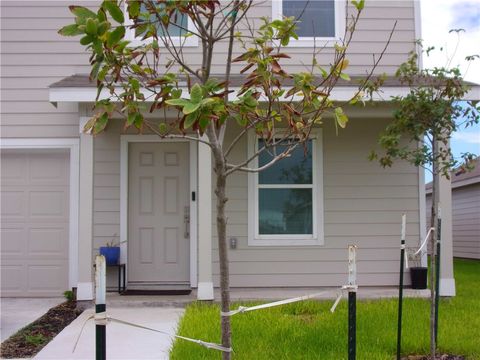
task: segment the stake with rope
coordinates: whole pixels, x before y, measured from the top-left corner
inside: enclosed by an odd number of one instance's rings
[[[348,360],[356,360],[356,301],[357,285],[356,281],[357,276],[356,261],[356,254],[357,246],[353,245],[349,245],[348,248]]]
[[[397,336],[397,348],[396,359],[399,360],[401,359],[401,348],[402,326],[402,318],[403,296],[404,274],[405,252],[406,225],[406,214],[403,214],[402,217],[401,235],[400,269],[399,289],[398,304],[398,313]],[[407,269],[409,264],[406,264]]]

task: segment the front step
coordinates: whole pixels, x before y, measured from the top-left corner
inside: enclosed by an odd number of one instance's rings
[[[142,291],[183,291],[192,289],[189,283],[162,283],[154,282],[156,283],[148,282],[128,282],[127,286],[127,290]]]

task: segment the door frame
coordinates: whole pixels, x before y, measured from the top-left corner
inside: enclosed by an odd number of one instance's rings
[[[0,149],[14,149],[23,150],[46,149],[65,149],[69,151],[69,213],[68,266],[68,284],[69,288],[77,287],[78,281],[78,249],[79,233],[79,181],[80,171],[79,167],[80,163],[79,145],[80,143],[78,138],[2,138],[0,141]]]
[[[184,139],[163,139],[156,135],[120,135],[120,236],[121,258],[122,263],[128,264],[128,215],[129,161],[129,143],[134,142],[150,142],[189,143],[189,186],[190,222],[190,257],[189,261],[190,285],[193,289],[197,287],[197,248],[198,244],[197,227],[198,217],[197,204],[198,192],[197,165],[198,161],[197,156],[197,145],[195,141]],[[196,195],[194,201],[191,195],[194,191]],[[125,279],[128,283],[128,270]]]

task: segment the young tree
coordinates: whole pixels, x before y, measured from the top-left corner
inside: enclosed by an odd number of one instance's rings
[[[465,168],[470,169],[474,155],[470,153],[461,154],[461,159],[455,159],[450,149],[450,139],[453,133],[462,128],[470,126],[479,122],[480,109],[477,102],[473,101],[462,102],[470,88],[463,80],[462,75],[458,67],[435,67],[431,69],[423,69],[418,67],[418,57],[417,53],[411,53],[408,61],[401,65],[395,75],[401,83],[409,87],[408,95],[392,98],[396,107],[393,114],[394,119],[380,136],[379,144],[383,151],[382,155],[372,152],[371,159],[378,159],[382,167],[390,167],[396,159],[405,160],[416,166],[420,166],[431,172],[433,177],[432,188],[431,222],[430,227],[435,228],[435,235],[430,236],[430,274],[429,278],[430,288],[430,354],[435,360],[436,346],[436,315],[438,294],[435,276],[436,254],[436,244],[439,216],[439,181],[442,176],[449,178],[451,170],[463,162]],[[428,56],[435,48],[428,48],[425,52]],[[466,61],[473,60],[479,56],[469,56]]]
[[[312,48],[312,61],[304,71],[293,74],[287,72],[280,63],[291,57],[283,51],[292,39],[298,39],[296,32],[298,19],[291,17],[273,20],[268,18],[253,21],[248,17],[255,5],[253,0],[232,0],[226,1],[206,0],[186,1],[156,0],[122,1],[103,1],[97,12],[78,6],[71,6],[70,10],[75,16],[75,23],[62,28],[59,33],[65,36],[81,35],[80,43],[91,53],[91,79],[96,81],[98,89],[95,113],[84,129],[95,135],[105,130],[112,118],[124,118],[125,128],[134,127],[139,131],[156,134],[163,138],[181,138],[202,142],[210,147],[214,161],[217,229],[220,266],[221,310],[228,313],[230,307],[229,278],[225,207],[227,199],[225,190],[228,176],[237,171],[258,172],[268,168],[292,154],[295,149],[306,146],[313,127],[319,125],[326,114],[332,114],[336,125],[343,128],[348,120],[340,104],[332,102],[331,94],[338,80],[349,81],[349,76],[345,72],[349,64],[346,54],[364,5],[364,0],[350,1],[355,13],[349,16],[343,39],[335,44],[331,64],[320,66],[316,59],[323,49]],[[254,154],[238,163],[233,163],[230,154],[244,136],[253,132],[264,141]],[[196,38],[200,44],[201,65],[192,64],[184,50],[188,38]],[[385,50],[375,60],[370,71],[347,103],[354,104],[361,100],[365,85],[373,83],[370,79]],[[223,74],[213,74],[212,60],[219,45],[227,49]],[[244,74],[237,94],[231,90],[232,63],[244,63],[239,74]],[[230,318],[222,315],[222,345],[231,348]],[[253,160],[265,152],[270,152],[271,160],[259,167],[253,167]],[[236,124],[240,129],[231,143],[225,143],[226,129]],[[127,31],[133,31],[140,42],[131,42],[126,39]],[[155,121],[144,117],[145,112],[155,113]],[[225,352],[222,357],[229,359],[231,353]],[[241,55],[234,58],[234,51],[241,51]],[[389,41],[387,34],[385,49]]]

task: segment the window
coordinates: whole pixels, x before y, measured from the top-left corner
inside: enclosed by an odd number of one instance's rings
[[[316,0],[312,1],[302,0],[274,0],[272,3],[272,18],[280,18],[283,16],[299,18],[301,16],[297,25],[298,40],[291,39],[289,46],[304,47],[309,47],[313,46],[316,40],[318,46],[331,45],[343,35],[345,27],[345,2],[340,0]]]
[[[186,38],[181,38],[188,32],[184,29],[194,29],[194,26],[190,19],[184,14],[178,14],[177,16],[173,16],[170,20],[174,23],[168,26],[168,31],[171,37],[173,44],[176,46],[182,45],[188,47],[194,46],[198,46],[198,40],[196,36],[190,36]],[[140,45],[142,41],[141,38],[135,38],[135,29],[130,29],[127,34],[127,39],[132,41],[133,45]],[[128,12],[125,6],[125,18],[128,19],[126,25],[131,25],[132,21],[128,17]],[[157,23],[157,29],[159,35],[163,33],[163,29],[161,25]],[[142,3],[140,10],[140,12],[146,12],[146,6]],[[155,16],[151,14],[151,19],[155,21]],[[159,40],[159,45],[162,46],[162,41]]]
[[[314,135],[305,146],[299,146],[291,154],[274,165],[258,173],[249,174],[249,245],[259,246],[274,245],[316,245],[323,244],[323,199],[321,133],[318,129]],[[257,159],[255,166],[262,166],[269,162],[275,153],[280,153],[285,149],[285,145],[279,145],[274,149],[263,151]],[[262,149],[265,142],[254,135],[249,139],[249,150],[252,155],[256,149]]]

